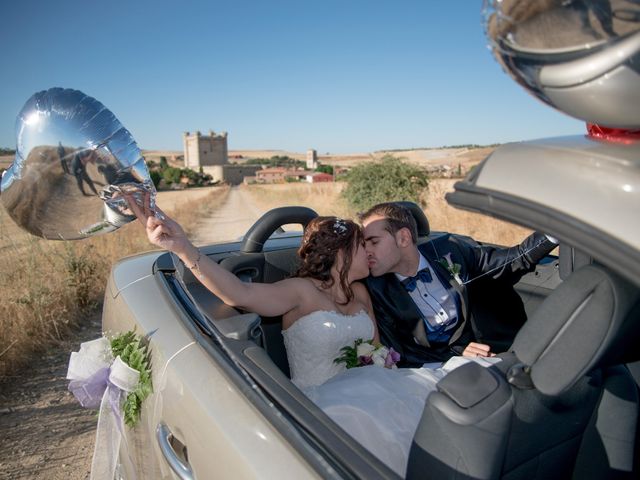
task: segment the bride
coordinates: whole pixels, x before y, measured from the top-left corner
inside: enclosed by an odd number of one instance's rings
[[[284,340],[293,382],[332,419],[378,458],[399,474],[404,476],[412,440],[423,410],[426,398],[449,368],[435,369],[389,369],[371,365],[347,370],[344,364],[333,361],[341,355],[341,347],[352,346],[357,339],[380,343],[370,298],[364,285],[358,281],[369,276],[362,229],[354,222],[333,217],[317,217],[306,226],[299,252],[301,266],[294,277],[270,284],[245,283],[204,255],[189,241],[180,225],[162,213],[162,220],[153,215],[147,196],[141,207],[130,197],[126,197],[130,207],[145,227],[148,238],[155,246],[174,252],[206,287],[225,303],[266,316],[282,315]]]

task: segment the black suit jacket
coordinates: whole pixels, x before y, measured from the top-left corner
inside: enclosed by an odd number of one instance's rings
[[[480,245],[469,237],[447,234],[432,239],[418,247],[438,276],[444,286],[456,291],[459,317],[458,322],[448,343],[423,346],[415,342],[413,332],[421,317],[419,310],[393,272],[379,277],[370,276],[367,280],[367,286],[371,296],[382,343],[393,348],[401,354],[400,366],[409,367],[418,366],[427,362],[444,361],[457,354],[461,354],[470,341],[492,344],[483,334],[484,326],[491,325],[491,331],[497,332],[498,338],[491,339],[500,343],[500,336],[516,331],[527,320],[522,300],[513,287],[523,275],[534,270],[536,264],[557,246],[540,233],[533,233],[519,245],[507,248],[499,248]],[[475,279],[469,283],[460,286],[439,262],[446,254],[451,254],[452,262],[460,265],[460,277],[463,283]]]

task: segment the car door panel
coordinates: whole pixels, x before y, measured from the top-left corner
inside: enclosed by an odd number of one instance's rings
[[[196,478],[316,478],[317,476],[298,454],[287,444],[281,436],[229,381],[226,375],[206,351],[196,343],[184,349],[172,358],[165,371],[157,395],[153,422],[157,425],[165,424],[186,450],[186,456]],[[155,443],[153,447],[163,478],[173,478],[160,447]]]

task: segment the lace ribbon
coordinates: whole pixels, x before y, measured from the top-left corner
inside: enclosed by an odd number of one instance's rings
[[[95,446],[91,469],[91,479],[113,478],[117,462],[121,442],[123,438],[123,422],[121,410],[122,397],[135,389],[139,380],[139,372],[125,364],[119,356],[113,359],[109,340],[103,337],[93,341],[82,343],[79,352],[72,352],[66,378],[70,380],[69,389],[84,408],[100,408],[96,436]]]

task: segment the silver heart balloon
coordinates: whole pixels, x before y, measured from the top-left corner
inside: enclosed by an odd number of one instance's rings
[[[140,150],[130,133],[102,103],[78,90],[53,88],[35,94],[28,100],[18,115],[16,122],[17,145],[15,159],[11,166],[4,172],[0,186],[0,200],[15,222],[30,233],[49,239],[73,240],[110,232],[135,219],[122,196],[123,192],[130,193],[140,204],[143,194],[150,193],[153,204],[156,192]]]
[[[495,57],[502,66],[521,86],[544,102],[576,118],[606,127],[635,130],[640,129],[640,16],[640,0],[538,0],[485,0],[483,9],[485,30]]]

